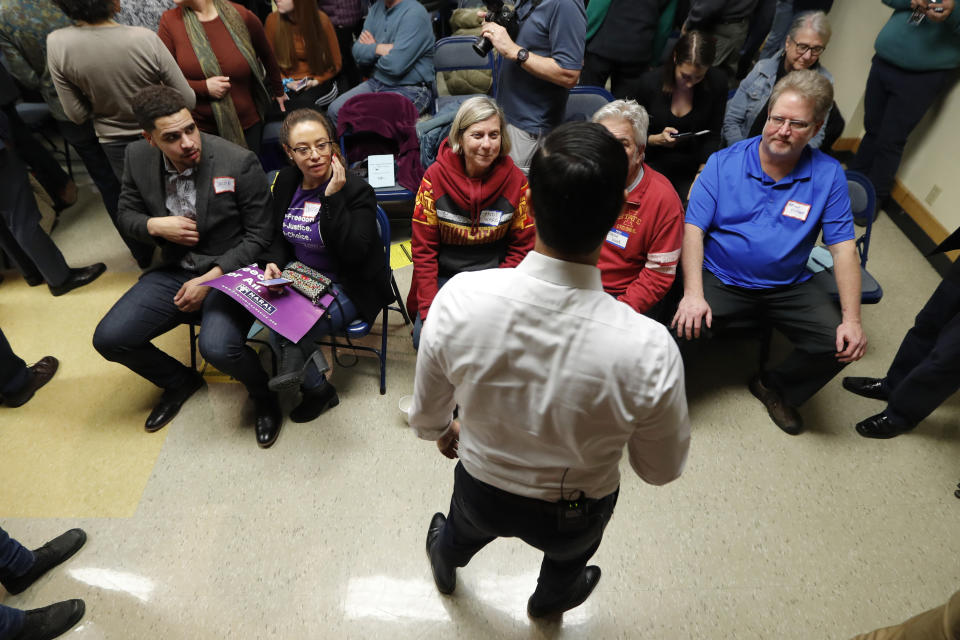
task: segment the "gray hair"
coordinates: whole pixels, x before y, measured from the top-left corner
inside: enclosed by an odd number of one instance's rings
[[[605,105],[595,112],[591,120],[595,123],[599,123],[604,120],[613,119],[625,120],[631,125],[635,138],[635,143],[639,148],[647,145],[647,135],[649,124],[649,117],[644,107],[634,100],[620,100],[613,101]]]
[[[494,116],[499,117],[500,127],[500,147],[499,158],[508,155],[512,146],[506,126],[506,120],[502,110],[493,99],[485,96],[478,96],[469,99],[462,103],[452,122],[449,137],[449,143],[451,148],[455,153],[462,154],[462,141],[463,135],[467,128],[477,123],[482,122]]]
[[[834,95],[832,83],[820,73],[811,69],[805,69],[791,72],[775,84],[769,99],[769,110],[771,110],[781,95],[787,92],[794,92],[809,102],[813,106],[815,122],[823,122],[831,109]]]
[[[824,46],[829,43],[832,32],[831,27],[826,14],[822,11],[807,11],[799,13],[795,16],[792,22],[787,35],[793,40],[796,41],[795,35],[802,29],[807,28],[813,31],[822,39]]]

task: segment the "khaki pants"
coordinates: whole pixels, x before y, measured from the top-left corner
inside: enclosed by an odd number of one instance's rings
[[[871,632],[855,636],[854,640],[960,640],[960,591],[957,591],[946,604],[920,614],[900,624],[875,630]]]
[[[540,137],[522,130],[510,124],[507,124],[507,131],[510,137],[511,145],[510,157],[518,167],[522,170],[525,175],[529,175],[529,170],[532,157],[538,146]]]

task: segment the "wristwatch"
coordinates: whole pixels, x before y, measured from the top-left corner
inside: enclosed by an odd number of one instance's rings
[[[521,48],[517,53],[516,61],[519,66],[522,66],[527,60],[529,56],[529,51],[525,48]]]

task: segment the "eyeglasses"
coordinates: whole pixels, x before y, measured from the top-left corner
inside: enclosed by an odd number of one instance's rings
[[[802,56],[809,52],[815,57],[821,56],[826,47],[820,45],[814,46],[797,42],[790,37],[790,40],[796,48],[798,53]]]
[[[314,152],[316,152],[321,155],[327,153],[331,148],[333,143],[330,141],[319,142],[316,146],[301,146],[292,148],[292,150],[299,158],[307,158],[312,156]]]
[[[794,130],[798,132],[804,132],[810,127],[812,123],[804,121],[794,120],[790,120],[781,116],[768,116],[768,121],[773,123],[779,130],[781,128],[786,124],[790,130]]]

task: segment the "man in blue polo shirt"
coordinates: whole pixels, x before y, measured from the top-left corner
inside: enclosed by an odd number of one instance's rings
[[[811,397],[847,364],[862,357],[867,346],[860,319],[860,271],[846,179],[840,163],[807,145],[822,125],[833,101],[832,84],[813,69],[792,72],[776,84],[770,98],[767,122],[760,137],[744,140],[711,156],[691,192],[687,213],[682,254],[684,294],[671,326],[688,340],[699,336],[702,329],[767,322],[784,334],[795,348],[779,365],[753,378],[749,390],[764,403],[772,420],[784,431],[794,436],[802,431],[802,420],[796,408]],[[841,310],[824,291],[811,282],[805,265],[820,232],[833,257]]]
[[[500,74],[498,100],[505,113],[512,145],[510,156],[526,174],[539,139],[562,122],[569,90],[577,84],[583,64],[586,28],[586,15],[583,0],[518,0],[516,10],[520,25],[515,42],[503,27],[493,22],[484,22],[481,33],[505,59]]]

